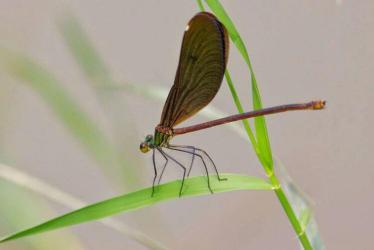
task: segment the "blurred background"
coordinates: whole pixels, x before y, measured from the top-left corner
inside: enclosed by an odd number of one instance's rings
[[[190,18],[199,10],[195,1],[144,1],[2,0],[0,4],[0,204],[0,234],[4,235],[25,228],[84,205],[149,186],[153,177],[151,158],[138,151],[139,144],[146,134],[152,133],[160,118],[165,96],[174,79],[184,27]],[[295,183],[308,197],[318,224],[322,240],[328,249],[371,249],[374,202],[370,188],[374,172],[369,152],[373,149],[373,112],[368,111],[374,100],[373,74],[374,70],[374,2],[368,1],[341,1],[222,1],[247,46],[257,78],[265,107],[324,98],[328,101],[327,109],[319,112],[295,112],[267,117],[267,123],[273,152],[280,160]],[[0,249],[146,249],[146,245],[134,239],[137,234],[156,241],[168,249],[299,249],[299,243],[274,193],[262,191],[240,191],[172,201],[113,217],[110,223],[93,222],[0,245]],[[221,171],[265,177],[264,172],[245,136],[228,126],[220,126],[173,139],[175,144],[195,145],[208,151]],[[250,80],[247,68],[235,48],[231,46],[229,68],[246,110],[251,110]],[[209,108],[183,125],[205,121],[216,115],[237,113],[227,86],[224,82],[221,89]],[[164,181],[179,178],[181,174],[178,168],[168,167]],[[201,166],[195,165],[193,174],[200,174]]]

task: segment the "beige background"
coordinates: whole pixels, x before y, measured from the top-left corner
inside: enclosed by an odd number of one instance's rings
[[[297,184],[311,197],[322,237],[328,249],[370,249],[372,244],[374,203],[371,187],[374,175],[372,158],[369,154],[373,148],[373,112],[369,110],[373,106],[374,12],[374,1],[342,1],[223,1],[248,48],[257,77],[265,106],[322,98],[328,100],[328,108],[322,112],[303,112],[273,116],[267,119],[273,151],[282,161]],[[68,90],[110,136],[115,137],[112,126],[58,32],[56,22],[69,9],[79,20],[110,69],[115,80],[137,84],[171,86],[176,68],[182,34],[186,23],[198,10],[195,1],[93,1],[1,0],[0,5],[0,29],[1,45],[25,52],[39,61],[63,82]],[[298,249],[298,241],[273,192],[231,192],[230,193],[173,201],[114,217],[158,240],[171,249]],[[2,89],[0,139],[1,147],[14,166],[88,202],[97,201],[126,192],[114,184],[68,132],[45,103],[29,88],[2,73],[0,80]],[[265,176],[248,143],[223,126],[209,130],[176,138],[175,143],[197,145],[208,150],[222,172],[233,172]],[[117,114],[122,114],[136,129],[126,141],[134,150],[131,159],[143,174],[142,184],[133,185],[133,189],[150,185],[153,172],[150,157],[137,152],[138,143],[148,133],[152,132],[160,116],[163,103],[120,92],[116,97],[121,99]],[[98,223],[89,223],[69,229],[79,238],[84,249],[145,249],[141,245]],[[229,65],[235,82],[245,106],[250,109],[248,71],[232,45]],[[212,105],[228,113],[236,113],[227,85],[223,85]],[[50,202],[57,214],[69,211],[66,207]],[[171,166],[168,173],[169,178],[179,177],[180,172]],[[0,247],[21,249],[13,243]],[[200,116],[187,123],[207,120]]]

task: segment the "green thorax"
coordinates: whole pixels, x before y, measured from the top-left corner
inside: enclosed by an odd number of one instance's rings
[[[153,145],[156,147],[163,147],[169,144],[170,139],[172,138],[172,135],[167,134],[159,132],[160,131],[155,130]]]

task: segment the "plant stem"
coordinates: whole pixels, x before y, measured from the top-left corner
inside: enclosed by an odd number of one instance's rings
[[[272,184],[274,188],[275,193],[285,212],[289,220],[301,243],[305,250],[311,250],[313,249],[311,244],[305,232],[305,228],[302,227],[293,209],[282,188],[277,177],[273,174],[269,176],[269,179]]]

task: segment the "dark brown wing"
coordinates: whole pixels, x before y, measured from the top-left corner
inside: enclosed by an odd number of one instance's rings
[[[201,12],[194,16],[189,22],[186,28],[183,39],[179,62],[174,83],[170,91],[164,106],[160,123],[161,126],[172,127],[189,118],[208,104],[214,97],[220,88],[223,78],[227,62],[229,46],[227,32],[225,28],[217,19],[214,15],[206,12]]]

